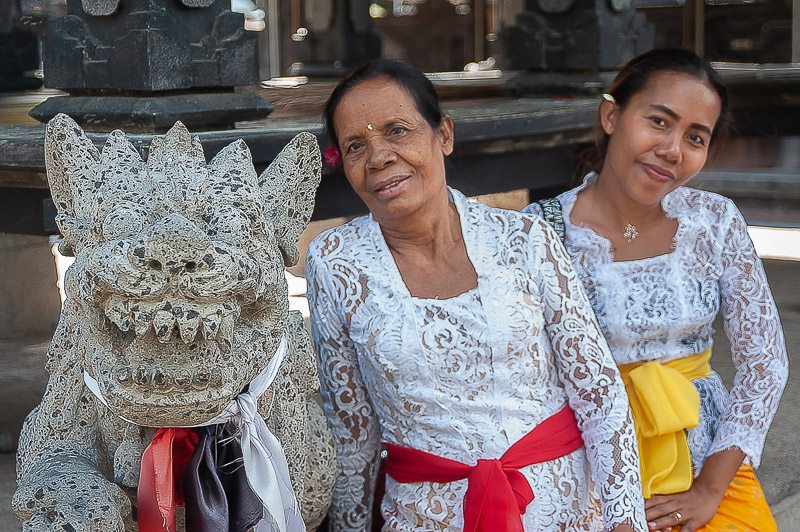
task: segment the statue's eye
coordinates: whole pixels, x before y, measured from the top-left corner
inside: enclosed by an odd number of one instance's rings
[[[144,229],[146,222],[146,218],[145,214],[140,206],[132,204],[122,204],[116,206],[109,211],[102,223],[102,238],[107,241],[128,237],[139,233]]]
[[[253,241],[253,233],[252,222],[248,216],[238,208],[228,205],[222,205],[215,209],[209,221],[208,228],[208,233],[213,239],[227,243],[231,245],[246,249],[250,247]]]

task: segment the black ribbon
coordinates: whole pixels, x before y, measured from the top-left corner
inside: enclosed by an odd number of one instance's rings
[[[186,469],[184,483],[184,493],[186,513],[186,529],[194,532],[247,532],[261,520],[263,513],[263,504],[248,483],[245,472],[241,446],[224,424],[194,428],[200,438],[198,444]]]

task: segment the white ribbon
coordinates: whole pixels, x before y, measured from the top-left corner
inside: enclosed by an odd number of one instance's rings
[[[288,345],[284,334],[276,352],[265,369],[251,382],[247,392],[239,394],[220,414],[207,422],[189,427],[194,427],[220,424],[232,421],[241,431],[241,444],[246,476],[249,484],[264,505],[264,517],[256,527],[256,532],[305,532],[305,528],[291,484],[287,462],[279,440],[270,431],[257,410],[257,400],[269,387],[277,375],[281,364],[288,350]],[[84,369],[84,382],[91,392],[107,407],[111,409],[102,394],[96,380]],[[117,414],[122,419],[130,423],[135,423]]]

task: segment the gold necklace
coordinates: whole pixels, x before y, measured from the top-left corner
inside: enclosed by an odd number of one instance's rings
[[[626,239],[629,244],[640,234],[637,230],[636,226],[630,223],[626,223],[625,230],[622,236]]]

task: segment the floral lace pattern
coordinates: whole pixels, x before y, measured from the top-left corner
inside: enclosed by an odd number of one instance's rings
[[[542,221],[472,203],[455,191],[450,192],[460,216],[467,253],[478,274],[478,288],[445,300],[415,298],[408,293],[376,221],[365,216],[320,235],[309,248],[307,271],[313,335],[321,361],[324,403],[337,443],[339,470],[331,513],[333,530],[369,530],[377,455],[380,439],[470,464],[499,457],[515,442],[568,403],[574,411],[586,446],[558,459],[521,468],[536,495],[523,517],[524,530],[607,530],[624,523],[646,531],[635,437],[621,380],[579,282],[556,234]],[[388,477],[382,507],[388,530],[461,530],[463,526],[463,498],[468,482],[398,484]]]
[[[578,192],[595,181],[596,175],[591,173],[581,186],[560,195],[566,231],[566,248],[583,283],[616,362],[622,364],[655,360],[668,361],[704,351],[712,345],[713,321],[721,310],[736,372],[730,395],[716,372],[694,382],[703,402],[699,426],[687,432],[693,463],[698,474],[708,455],[732,448],[741,448],[755,468],[759,463],[766,435],[788,376],[788,362],[783,332],[763,268],[747,232],[744,219],[731,201],[718,195],[681,186],[662,199],[662,207],[667,216],[679,221],[672,252],[645,259],[615,262],[610,242],[590,228],[571,224],[570,217]],[[534,214],[541,213],[539,206],[533,203],[523,211]]]

